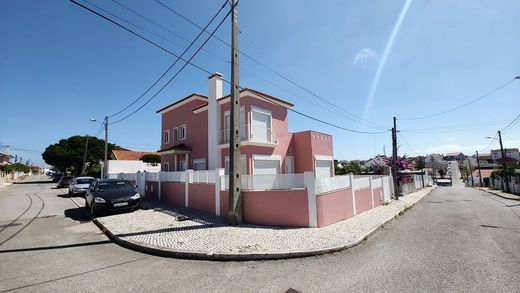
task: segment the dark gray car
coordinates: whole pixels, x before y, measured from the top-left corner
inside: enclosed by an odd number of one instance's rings
[[[101,212],[109,212],[119,210],[135,210],[140,208],[140,194],[135,191],[135,187],[126,179],[96,179],[91,185],[85,196],[85,208],[90,209],[91,215],[94,217]]]

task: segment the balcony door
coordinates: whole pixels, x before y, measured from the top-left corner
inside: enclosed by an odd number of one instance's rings
[[[251,140],[259,142],[271,142],[271,111],[255,107],[252,107],[251,128]]]
[[[230,112],[229,110],[224,113],[224,127],[223,131],[224,143],[228,143],[230,140],[230,127],[231,129],[230,122]],[[240,136],[241,140],[245,139],[245,124],[246,126],[245,119],[245,108],[242,106],[240,109]]]

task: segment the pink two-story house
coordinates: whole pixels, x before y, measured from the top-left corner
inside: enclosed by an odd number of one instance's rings
[[[288,132],[288,111],[294,104],[252,89],[242,89],[240,93],[240,125],[242,174],[281,174],[302,173],[306,171],[312,171],[319,177],[333,176],[333,139],[331,135],[309,130],[295,133]],[[160,154],[163,171],[179,171],[188,169],[199,170],[212,170],[225,167],[227,173],[229,161],[229,155],[230,97],[222,95],[222,74],[216,73],[209,77],[208,96],[194,93],[157,111],[162,115],[162,133]]]

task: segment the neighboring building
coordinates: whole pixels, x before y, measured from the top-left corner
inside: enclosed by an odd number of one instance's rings
[[[240,133],[242,158],[241,163],[242,174],[266,174],[315,172],[316,176],[332,176],[334,171],[333,160],[333,139],[331,135],[309,130],[295,133],[288,132],[288,110],[295,105],[286,101],[252,89],[242,89],[240,93]],[[229,162],[229,146],[230,110],[230,96],[222,96],[222,75],[215,73],[209,77],[208,96],[192,94],[157,111],[162,116],[161,145],[160,153],[163,171],[176,171],[189,169],[200,170],[211,170],[224,167],[227,174]]]
[[[425,162],[428,166],[429,165],[436,163],[438,164],[442,164],[444,163],[444,159],[442,155],[438,154],[430,154],[425,157]]]
[[[509,149],[505,149],[506,154],[506,158],[509,158],[515,160],[520,161],[520,153],[518,148],[507,148]],[[500,149],[496,149],[498,150],[492,150],[490,154],[491,154],[491,160],[496,162],[498,160],[502,158],[502,154]]]
[[[157,154],[159,153],[155,152],[133,151],[125,149],[118,149],[112,151],[110,157],[111,160],[140,160],[140,158],[144,155],[148,154],[152,154],[159,155]]]
[[[364,163],[364,166],[368,167],[372,167],[385,166],[385,161],[383,160],[387,158],[384,156],[377,156],[368,160]]]
[[[125,149],[119,149],[117,150],[113,150],[110,156],[110,160],[108,162],[108,174],[114,177],[114,174],[123,173],[148,172],[156,172],[160,171],[160,164],[154,163],[146,163],[140,160],[141,157],[146,154],[159,154],[155,152],[151,152],[133,151]]]
[[[452,152],[454,153],[449,153],[444,156],[444,160],[449,161],[460,161],[465,159],[465,155],[463,153],[459,152]]]
[[[4,153],[0,152],[0,164],[10,164],[10,160],[12,157],[11,155]]]

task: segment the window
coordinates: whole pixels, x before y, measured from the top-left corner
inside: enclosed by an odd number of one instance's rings
[[[186,160],[181,160],[180,163],[180,171],[185,171],[187,169],[186,164]]]
[[[247,173],[246,156],[245,155],[241,155],[241,173],[242,175],[246,175]],[[225,175],[229,175],[229,156],[226,156],[225,159],[225,167],[224,165],[225,171]]]
[[[180,140],[185,140],[187,135],[187,132],[186,125],[181,125],[180,128]]]
[[[272,142],[271,116],[271,111],[253,106],[252,108],[251,125],[251,140],[259,142]]]
[[[174,146],[178,144],[178,139],[179,141],[178,134],[178,127],[174,127],[176,128],[173,128],[173,144]]]
[[[165,145],[166,144],[169,143],[170,140],[169,135],[169,130],[165,130],[164,133],[163,141]]]
[[[206,162],[205,158],[201,158],[203,159],[195,159],[193,162],[193,169],[196,170],[206,170]]]
[[[228,110],[224,112],[224,123],[223,136],[222,136],[224,140],[223,141],[224,143],[228,143],[230,139],[230,111]],[[245,107],[241,105],[240,112],[240,124],[239,131],[241,140],[244,140],[246,137],[245,132],[246,128],[245,117]]]
[[[167,162],[166,161],[163,165],[163,171],[169,172],[169,163]]]

